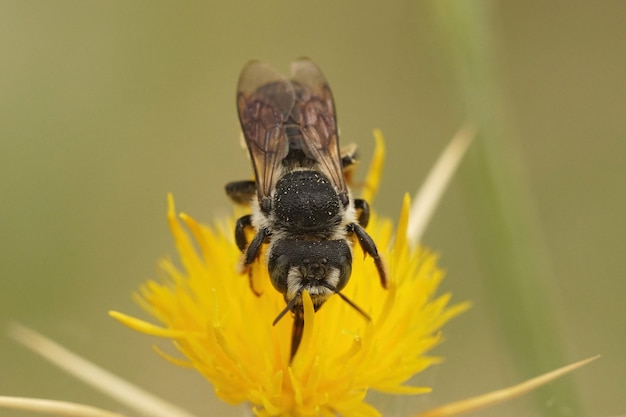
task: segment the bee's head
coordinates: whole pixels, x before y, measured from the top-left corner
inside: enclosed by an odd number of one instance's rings
[[[317,241],[282,239],[275,242],[271,248],[268,261],[268,268],[273,286],[284,295],[287,303],[293,305],[293,308],[301,308],[300,294],[304,290],[308,291],[313,300],[315,309],[319,308],[328,297],[342,289],[347,283],[351,273],[352,265],[352,254],[351,249],[346,240]],[[292,304],[293,299],[298,298]]]

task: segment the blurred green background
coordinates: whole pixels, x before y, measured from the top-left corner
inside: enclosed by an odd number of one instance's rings
[[[372,128],[381,128],[387,138],[388,158],[376,210],[396,219],[404,191],[414,192],[452,135],[480,103],[506,113],[503,130],[511,137],[495,137],[514,153],[494,154],[503,166],[512,163],[532,198],[524,202],[534,229],[530,243],[547,273],[529,281],[547,284],[536,299],[550,302],[544,331],[557,341],[560,359],[539,367],[541,372],[599,353],[603,358],[560,382],[569,394],[536,401],[531,395],[479,414],[486,416],[609,416],[625,414],[626,358],[625,260],[626,214],[626,1],[475,2],[483,37],[476,50],[487,49],[493,61],[476,63],[482,56],[457,50],[466,29],[447,26],[442,2],[380,1],[307,2],[252,2],[0,1],[0,324],[20,321],[140,386],[203,416],[238,416],[242,410],[216,402],[210,385],[191,371],[176,368],[151,353],[152,339],[133,333],[106,316],[110,308],[143,316],[129,296],[145,279],[157,276],[156,259],[175,253],[165,221],[166,192],[174,192],[178,208],[205,222],[230,211],[223,184],[250,176],[249,164],[240,148],[234,96],[238,72],[249,59],[261,59],[286,72],[290,60],[307,55],[322,67],[334,91],[343,143],[357,142],[366,161],[373,148]],[[475,201],[490,203],[488,193],[475,178],[480,166],[480,145],[473,145],[424,238],[424,243],[442,254],[442,265],[449,271],[443,290],[454,292],[455,300],[472,300],[474,308],[445,327],[446,342],[435,351],[447,361],[417,377],[415,383],[434,387],[432,395],[399,399],[374,394],[371,399],[389,415],[398,416],[516,383],[537,373],[517,367],[520,355],[503,336],[502,327],[515,331],[519,323],[497,307],[509,303],[488,282],[509,283],[507,276],[494,276],[484,249],[499,246],[498,234],[481,234],[481,226],[491,220]],[[124,411],[122,407],[44,362],[3,336],[0,340],[0,394],[63,399]],[[468,94],[473,65],[484,65],[496,74]],[[529,340],[529,349],[542,355],[543,340]],[[0,415],[23,416],[28,414],[0,411]],[[469,76],[459,67],[469,63]]]

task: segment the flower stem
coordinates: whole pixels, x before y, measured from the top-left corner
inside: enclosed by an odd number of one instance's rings
[[[497,53],[496,36],[492,30],[495,11],[490,0],[468,1],[434,1],[437,22],[446,39],[466,110],[479,128],[478,138],[468,157],[465,190],[468,194],[467,209],[478,245],[477,250],[485,272],[483,285],[486,290],[497,334],[501,336],[518,374],[523,378],[566,362],[563,343],[555,315],[554,302],[557,298],[553,276],[524,171],[524,166],[503,90],[497,69]],[[554,415],[554,409],[547,409],[546,404],[556,401],[567,408],[568,415],[583,415],[575,390],[567,380],[539,389],[533,396],[538,408],[546,415]]]

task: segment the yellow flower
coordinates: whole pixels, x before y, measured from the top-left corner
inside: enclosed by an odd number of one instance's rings
[[[356,245],[351,278],[343,293],[371,317],[369,322],[339,297],[331,297],[318,312],[314,313],[310,297],[304,296],[305,318],[304,335],[298,352],[290,364],[291,318],[285,317],[273,327],[272,322],[285,306],[284,297],[271,287],[266,265],[257,261],[251,269],[251,280],[237,271],[241,256],[233,240],[234,217],[205,226],[184,214],[177,216],[173,198],[169,196],[168,221],[176,243],[181,267],[168,260],[161,261],[160,266],[167,276],[163,281],[147,281],[136,297],[141,306],[162,325],[156,326],[119,313],[111,313],[120,321],[138,331],[171,339],[187,360],[169,358],[172,362],[194,368],[212,383],[218,397],[232,404],[250,402],[258,416],[380,416],[378,410],[363,401],[368,389],[395,394],[415,394],[428,392],[430,388],[405,385],[409,378],[441,360],[427,353],[441,341],[440,329],[445,322],[467,308],[467,303],[449,307],[450,294],[436,295],[437,288],[444,274],[437,264],[437,256],[427,249],[413,246],[406,238],[410,201],[405,195],[395,235],[391,221],[373,214],[367,230],[377,244],[388,270],[390,289],[382,288],[373,262]],[[377,189],[382,163],[382,141],[378,141],[378,149],[366,182],[365,192],[370,199]]]
[[[448,296],[434,298],[434,292],[441,277],[431,253],[411,247],[419,238],[445,185],[453,172],[473,135],[472,128],[460,130],[439,159],[419,194],[410,214],[412,226],[407,224],[409,201],[406,197],[395,241],[390,242],[390,222],[376,220],[376,233],[386,245],[385,252],[391,261],[392,282],[390,292],[382,292],[368,284],[355,284],[350,293],[360,300],[375,320],[362,327],[337,306],[329,313],[327,321],[321,322],[322,313],[314,314],[309,296],[304,296],[304,316],[305,328],[301,348],[289,367],[285,359],[285,348],[280,340],[288,336],[284,330],[270,331],[266,323],[255,316],[272,307],[282,308],[273,296],[261,302],[260,297],[251,298],[245,288],[236,288],[242,280],[236,279],[234,286],[219,283],[217,274],[225,272],[225,278],[238,278],[227,265],[239,256],[224,245],[229,241],[223,229],[213,230],[198,224],[187,216],[181,215],[195,241],[195,245],[176,218],[173,201],[170,197],[169,219],[182,260],[184,270],[180,271],[168,261],[162,265],[168,276],[163,284],[148,282],[137,300],[166,326],[158,327],[116,312],[110,314],[138,331],[171,339],[189,360],[169,359],[175,363],[196,368],[215,384],[217,395],[234,403],[248,400],[255,405],[256,414],[290,416],[309,415],[377,416],[379,412],[361,401],[368,388],[394,393],[420,393],[429,389],[403,386],[403,381],[437,360],[424,355],[438,341],[437,330],[443,323],[466,308],[466,304],[447,308]],[[142,415],[157,417],[194,417],[189,413],[129,383],[26,327],[13,323],[7,329],[13,339],[52,363]],[[513,386],[437,407],[414,415],[414,417],[453,417],[509,400],[533,390],[594,360],[596,356],[560,368]],[[0,395],[0,408],[90,417],[122,417],[122,415],[79,403]],[[370,201],[376,191],[382,164],[382,136],[375,132],[379,146],[364,188],[364,197]],[[255,265],[252,278],[255,283],[267,287],[267,274],[260,265]],[[240,290],[246,316],[242,316],[233,299]],[[357,275],[373,274],[372,267],[361,264]],[[251,352],[250,342],[257,343],[257,352]],[[243,326],[241,317],[250,318]]]

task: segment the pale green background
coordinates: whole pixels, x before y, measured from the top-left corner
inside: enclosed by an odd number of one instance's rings
[[[156,276],[156,259],[175,253],[165,221],[166,192],[173,192],[179,208],[205,222],[230,210],[222,189],[225,182],[250,176],[250,168],[240,148],[234,98],[237,76],[244,63],[256,57],[285,70],[292,59],[309,55],[323,68],[335,94],[343,143],[358,142],[366,159],[372,153],[371,129],[380,127],[387,137],[388,159],[380,195],[375,206],[382,213],[396,218],[404,191],[414,192],[437,156],[465,117],[444,41],[436,27],[431,2],[320,1],[254,1],[212,2],[50,1],[0,1],[0,322],[20,321],[133,382],[202,416],[238,416],[242,410],[216,402],[210,385],[190,371],[173,367],[149,351],[153,340],[133,333],[106,316],[109,308],[142,315],[129,296],[145,279]],[[568,362],[599,353],[604,358],[570,377],[589,416],[600,417],[626,414],[625,306],[626,174],[626,1],[545,1],[495,2],[494,27],[505,97],[509,101],[539,216],[560,293],[555,301]],[[473,258],[473,240],[464,210],[465,198],[480,197],[480,190],[462,190],[458,180],[453,183],[424,239],[441,254],[448,276],[443,288],[454,292],[456,300],[473,300],[474,308],[445,328],[446,341],[437,351],[447,361],[414,381],[435,388],[432,395],[398,400],[375,395],[376,404],[396,416],[519,382],[492,324],[489,296],[481,291],[481,266]],[[0,393],[80,401],[123,412],[121,407],[2,337],[0,341]],[[524,398],[479,415],[538,415]],[[0,411],[3,416],[24,416],[29,414]]]

